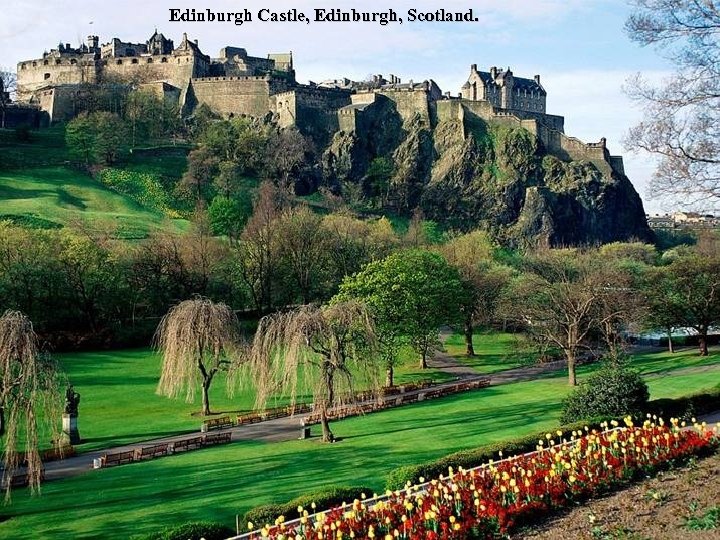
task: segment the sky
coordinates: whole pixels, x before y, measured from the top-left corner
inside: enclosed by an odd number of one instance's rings
[[[99,35],[102,44],[117,36],[125,41],[145,42],[156,28],[178,44],[184,31],[192,39],[198,39],[201,50],[213,57],[225,45],[245,47],[250,55],[264,57],[267,53],[292,51],[298,80],[303,82],[345,77],[358,80],[370,74],[397,75],[405,81],[434,79],[442,89],[456,95],[467,78],[471,63],[486,71],[491,66],[510,67],[516,76],[531,77],[538,73],[547,92],[547,112],[565,116],[565,132],[586,142],[596,142],[605,137],[612,154],[624,154],[626,173],[642,197],[648,214],[673,210],[672,205],[651,198],[647,187],[656,163],[650,155],[626,153],[621,142],[628,129],[641,118],[641,111],[622,92],[626,80],[638,72],[653,81],[670,76],[672,67],[653,49],[642,48],[628,39],[623,27],[631,9],[627,0],[492,0],[398,1],[300,0],[290,1],[194,0],[128,0],[110,3],[93,0],[72,3],[55,0],[4,0],[0,16],[0,68],[15,68],[18,61],[36,58],[61,42],[76,45],[90,34]],[[382,25],[370,23],[274,23],[257,21],[257,11],[269,7],[279,13],[294,8],[312,17],[315,9],[382,11],[393,9],[403,18],[409,9],[432,13],[442,7],[450,11],[465,11],[472,8],[479,21],[464,23],[411,23]],[[170,22],[170,8],[238,12],[248,8],[254,19],[243,24],[198,22]]]

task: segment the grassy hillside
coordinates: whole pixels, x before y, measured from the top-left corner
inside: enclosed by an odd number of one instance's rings
[[[129,197],[109,189],[84,172],[70,166],[61,127],[32,132],[28,142],[17,141],[14,132],[0,129],[0,219],[7,219],[22,224],[40,227],[58,227],[79,223],[91,228],[113,231],[117,237],[126,239],[143,238],[150,232],[159,230],[174,231],[186,230],[188,223],[184,220],[169,220],[160,212],[142,206]],[[129,171],[179,177],[184,169],[184,155],[178,152],[169,152],[167,156],[133,155],[122,167]]]

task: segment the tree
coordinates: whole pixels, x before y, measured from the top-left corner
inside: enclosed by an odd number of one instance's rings
[[[123,120],[117,115],[109,112],[94,112],[92,113],[83,113],[70,121],[66,127],[65,136],[66,142],[71,155],[81,160],[85,165],[98,164],[113,164],[127,148],[127,127]]]
[[[355,384],[357,380],[369,385],[369,390],[376,394],[379,388],[377,366],[375,327],[369,311],[361,302],[350,301],[324,306],[306,305],[292,311],[270,315],[261,319],[249,356],[252,378],[258,386],[256,408],[263,408],[270,394],[278,389],[290,392],[292,406],[296,403],[299,381],[304,380],[308,388],[312,388],[315,411],[319,411],[323,433],[323,442],[333,442],[334,436],[329,426],[328,413],[332,408],[353,405],[356,399]]]
[[[282,189],[289,193],[293,191],[293,183],[290,176],[297,172],[300,167],[306,160],[307,155],[311,153],[313,149],[309,141],[297,129],[287,129],[274,133],[269,139],[266,147],[265,160],[268,174],[279,178]]]
[[[670,276],[674,299],[679,302],[680,314],[679,322],[684,325],[695,329],[698,334],[700,356],[708,356],[707,338],[709,329],[720,322],[720,258],[705,257],[698,255],[691,255],[677,259],[672,263],[668,269]]]
[[[161,376],[157,390],[158,394],[174,398],[184,392],[187,402],[192,402],[199,385],[202,393],[202,414],[207,415],[211,414],[209,399],[209,389],[216,373],[229,367],[231,355],[238,355],[239,336],[239,323],[233,310],[224,303],[217,304],[206,298],[199,297],[195,299],[184,301],[170,309],[160,322],[155,335],[155,345],[163,357]]]
[[[645,322],[648,327],[654,330],[662,330],[666,333],[668,341],[668,352],[675,353],[672,338],[673,330],[678,327],[683,319],[683,302],[678,293],[676,284],[668,266],[649,268],[644,276],[643,293],[647,301],[647,308]]]
[[[129,93],[126,98],[124,118],[128,121],[132,147],[141,141],[146,143],[154,139],[174,133],[179,130],[181,123],[180,112],[178,107],[148,91],[135,90]]]
[[[0,128],[5,128],[5,121],[6,111],[12,100],[12,98],[17,89],[17,79],[16,74],[8,71],[0,70]]]
[[[442,247],[442,252],[450,264],[456,268],[462,280],[465,292],[461,306],[466,347],[466,355],[475,356],[473,341],[474,325],[479,322],[489,324],[493,318],[504,289],[509,283],[511,276],[511,270],[507,267],[498,265],[493,262],[493,246],[487,234],[483,231],[476,231],[453,238]]]
[[[631,39],[644,46],[654,46],[675,65],[672,76],[658,85],[651,85],[639,77],[628,82],[628,95],[644,107],[644,120],[629,131],[625,144],[632,149],[647,151],[660,157],[660,162],[654,176],[652,187],[657,194],[672,196],[685,203],[717,203],[720,198],[720,70],[720,44],[717,38],[720,27],[720,11],[714,1],[683,0],[633,0],[635,10],[626,23],[626,29]]]
[[[321,226],[322,218],[307,207],[307,205],[296,209],[286,210],[279,218],[276,224],[281,257],[286,260],[290,269],[290,273],[297,287],[303,304],[309,303],[320,279],[319,275],[324,266],[324,260],[325,246]]]
[[[334,301],[356,299],[365,302],[371,311],[378,327],[378,335],[386,365],[388,387],[393,385],[394,366],[398,346],[406,340],[421,357],[421,368],[427,368],[427,360],[439,343],[438,328],[443,325],[453,323],[458,319],[464,290],[458,273],[441,255],[423,250],[410,250],[391,255],[383,260],[370,263],[361,272],[344,280]]]
[[[18,447],[24,448],[27,474],[31,488],[37,489],[41,482],[43,469],[39,451],[40,435],[43,431],[40,421],[47,423],[46,428],[52,435],[54,441],[60,442],[59,428],[62,408],[62,401],[59,390],[59,378],[57,370],[49,358],[41,355],[32,323],[25,315],[17,311],[6,311],[0,318],[0,436],[5,436],[3,456],[3,480],[6,486],[6,498],[10,491],[10,480],[22,464]]]
[[[213,234],[218,235],[225,235],[229,237],[231,241],[236,241],[252,212],[252,204],[249,197],[230,198],[222,195],[216,195],[208,208],[208,214]]]
[[[527,262],[527,271],[514,283],[507,296],[506,315],[526,327],[529,331],[554,344],[562,350],[567,362],[569,385],[577,385],[576,364],[580,350],[588,347],[588,341],[594,332],[602,332],[607,322],[617,320],[625,308],[607,301],[609,297],[616,298],[620,295],[628,295],[626,284],[615,269],[609,271],[603,268],[603,260],[591,252],[572,250],[550,250],[529,258]]]

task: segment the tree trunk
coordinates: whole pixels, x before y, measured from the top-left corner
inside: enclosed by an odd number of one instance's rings
[[[202,390],[202,414],[206,416],[212,414],[210,409],[209,400],[209,388],[212,380],[212,376],[208,376],[203,379]]]
[[[5,414],[4,407],[0,407],[0,438],[4,436],[5,432]]]
[[[334,442],[334,436],[330,428],[325,407],[321,412],[321,421],[323,442]]]
[[[668,352],[670,353],[674,353],[674,347],[672,339],[672,328],[669,327],[667,330],[668,344]]]
[[[475,353],[473,343],[473,331],[472,316],[468,315],[465,320],[464,325],[464,331],[466,347],[466,355],[469,357],[474,357]]]
[[[427,369],[427,351],[425,350],[422,351],[421,357],[420,368],[423,369]]]
[[[394,369],[392,365],[388,365],[386,371],[386,388],[390,388],[394,386]]]
[[[707,333],[707,328],[703,328],[699,334],[699,346],[700,356],[708,356]]]
[[[565,351],[567,361],[568,369],[568,382],[570,386],[577,386],[576,369],[576,362],[575,351],[569,349]]]

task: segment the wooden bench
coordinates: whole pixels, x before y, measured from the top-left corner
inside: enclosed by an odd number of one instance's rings
[[[248,414],[237,415],[237,425],[244,425],[257,423],[262,421],[261,415],[257,413],[246,413]]]
[[[224,429],[232,427],[235,425],[232,418],[229,416],[225,416],[204,421],[201,427],[201,431],[205,432],[206,431],[217,429]]]
[[[204,436],[203,441],[203,445],[207,446],[221,444],[230,443],[232,436],[231,432],[222,432],[224,433],[209,434]]]
[[[180,440],[173,443],[173,451],[176,452],[187,451],[191,449],[198,449],[202,447],[203,443],[203,437],[199,436]]]
[[[102,467],[107,467],[115,465],[120,465],[125,463],[129,463],[135,461],[135,450],[128,450],[130,451],[121,452],[113,454],[105,454],[100,458]]]
[[[152,459],[158,457],[164,456],[168,454],[169,443],[160,444],[151,446],[143,447],[135,449],[135,460],[140,461],[144,459]]]

